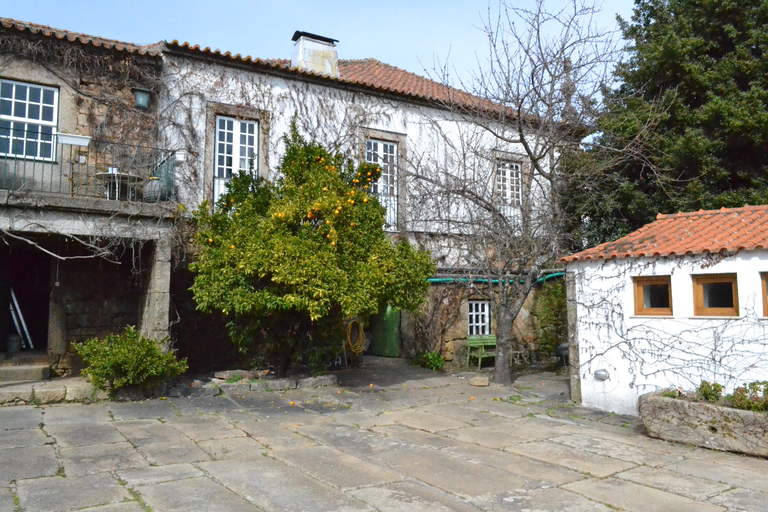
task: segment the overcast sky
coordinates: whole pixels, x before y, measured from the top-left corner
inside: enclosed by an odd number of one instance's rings
[[[450,54],[449,63],[464,77],[467,69],[477,68],[476,59],[485,57],[487,42],[481,28],[488,9],[488,0],[382,0],[375,2],[359,0],[270,0],[180,0],[0,0],[0,16],[138,44],[176,40],[259,58],[290,58],[293,46],[291,38],[295,30],[301,30],[337,39],[339,59],[373,58],[422,75],[433,68],[435,59],[442,61]],[[616,13],[629,20],[633,4],[632,0],[605,2],[600,23],[605,27],[614,27]],[[517,0],[516,5],[532,4],[531,0]]]

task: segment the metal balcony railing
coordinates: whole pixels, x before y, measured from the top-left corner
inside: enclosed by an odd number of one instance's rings
[[[173,175],[175,160],[175,151],[122,144],[90,139],[86,137],[31,131],[0,129],[0,189],[14,191],[31,191],[82,197],[88,197],[129,201],[156,201],[175,200]]]

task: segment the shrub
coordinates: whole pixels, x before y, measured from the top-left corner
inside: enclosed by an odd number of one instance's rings
[[[134,327],[128,325],[122,334],[111,334],[102,339],[94,338],[73,345],[74,349],[83,359],[86,366],[82,373],[91,379],[92,384],[98,389],[108,389],[113,392],[123,386],[136,385],[148,388],[167,378],[179,376],[187,370],[186,359],[178,360],[174,352],[166,349],[168,340],[155,340],[143,337]]]
[[[709,402],[716,402],[721,398],[724,387],[723,385],[703,380],[698,388],[696,392],[699,397],[703,400]]]
[[[755,411],[764,411],[768,410],[768,381],[756,381],[735,389],[732,398],[734,408]]]
[[[565,285],[561,280],[544,282],[538,293],[534,309],[534,314],[538,321],[538,342],[541,351],[545,353],[553,353],[558,345],[567,340],[567,314]]]
[[[441,354],[435,352],[420,352],[414,357],[413,362],[415,365],[427,368],[434,371],[440,371],[444,367],[445,361]]]

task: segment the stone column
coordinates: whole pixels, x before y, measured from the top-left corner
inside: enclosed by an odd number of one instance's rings
[[[51,268],[49,304],[48,339],[47,338],[48,354],[52,356],[63,356],[67,351],[67,339],[66,308],[65,297],[58,280],[60,262],[54,258],[51,258]]]
[[[567,323],[567,330],[569,345],[570,399],[577,404],[582,404],[580,374],[579,347],[577,306],[577,301],[575,277],[574,272],[566,272]]]
[[[169,336],[170,286],[171,268],[171,249],[170,242],[164,239],[154,240],[151,271],[140,300],[140,331],[143,336],[155,339],[162,339]]]

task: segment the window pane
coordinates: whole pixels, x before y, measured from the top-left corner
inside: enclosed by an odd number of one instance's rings
[[[731,282],[716,282],[712,283],[705,283],[701,286],[703,290],[704,308],[733,308],[734,306],[733,287]]]
[[[43,121],[47,121],[52,122],[54,119],[54,111],[53,107],[48,106],[44,106],[43,108],[42,119]]]
[[[17,84],[15,87],[15,96],[14,94],[15,99],[25,101],[27,98],[27,87],[22,85]]]
[[[11,83],[7,82],[3,82],[0,86],[0,97],[5,98],[12,98],[13,89],[13,85]]]
[[[13,115],[16,117],[26,117],[26,103],[18,101],[14,102],[14,110]]]
[[[52,90],[47,89],[43,91],[43,102],[45,105],[49,105],[53,106],[54,102],[54,96],[55,98],[54,91]]]
[[[0,100],[0,115],[11,115],[12,111],[12,103],[10,100],[2,99],[4,100]]]
[[[29,90],[29,101],[31,102],[40,103],[42,90],[40,88],[36,87],[30,87]]]
[[[643,299],[645,308],[670,308],[669,293],[669,286],[665,284],[654,284],[643,286]]]
[[[28,110],[28,117],[29,119],[38,120],[40,119],[40,106],[36,104],[30,104]]]

